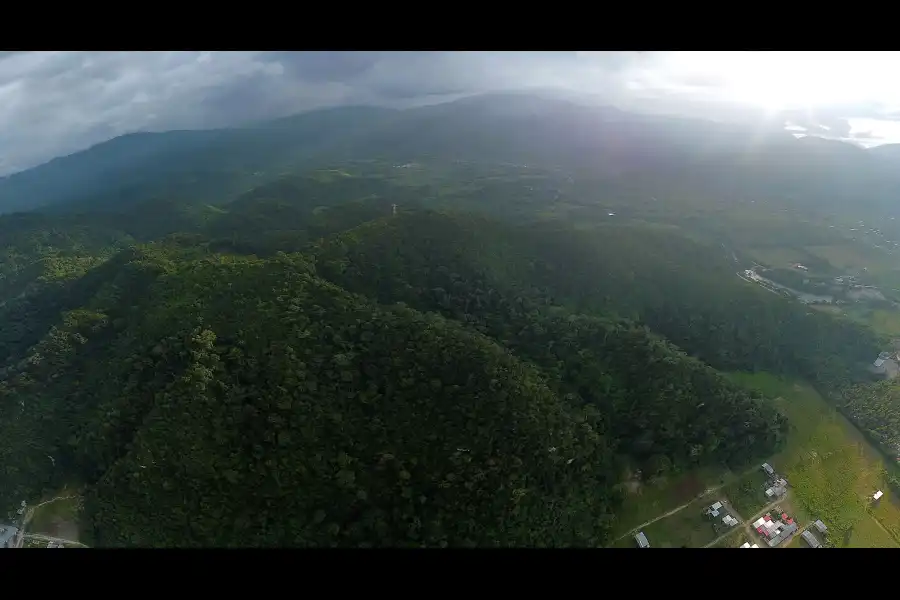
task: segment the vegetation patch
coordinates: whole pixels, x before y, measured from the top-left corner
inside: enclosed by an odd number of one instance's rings
[[[722,491],[730,500],[734,508],[744,517],[748,518],[760,510],[771,501],[765,495],[765,485],[768,479],[766,473],[760,468],[752,470],[740,478],[728,484]]]
[[[692,503],[688,506],[674,514],[651,524],[642,529],[650,541],[651,547],[662,548],[676,548],[680,547],[697,548],[703,547],[727,532],[726,526],[721,524],[721,518],[714,519],[708,516],[704,512],[712,503],[723,499],[721,494],[714,492]],[[719,530],[715,530],[714,523],[719,523]]]
[[[71,540],[78,541],[78,524],[82,508],[81,498],[77,495],[58,499],[35,508],[31,520],[28,525],[26,532]]]
[[[752,374],[731,374],[732,379],[773,397],[774,406],[787,416],[791,425],[785,448],[770,461],[779,473],[783,473],[791,486],[791,500],[798,511],[806,514],[797,516],[801,522],[807,518],[824,520],[836,547],[867,547],[873,545],[863,540],[874,539],[881,544],[888,543],[882,538],[894,539],[875,524],[869,523],[872,519],[868,511],[871,497],[875,490],[887,488],[883,459],[879,452],[868,443],[854,426],[807,384],[763,373]],[[881,518],[893,526],[900,517],[900,508],[884,501],[879,508]],[[900,547],[894,540],[892,547]],[[882,533],[872,533],[876,528]]]

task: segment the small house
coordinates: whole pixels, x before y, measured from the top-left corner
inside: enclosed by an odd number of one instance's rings
[[[643,532],[640,532],[634,536],[639,548],[650,548],[649,542],[646,536]]]
[[[873,497],[873,500],[877,501],[878,500],[883,496],[883,492],[879,490],[877,491],[876,491]]]
[[[817,538],[816,538],[812,532],[807,530],[802,533],[801,536],[808,543],[810,547],[815,548],[822,548],[821,544]]]
[[[713,517],[718,517],[723,506],[721,502],[717,501],[708,508],[706,512]]]
[[[827,528],[824,523],[820,520],[816,520],[813,524],[818,530],[821,534],[823,534],[827,533]]]
[[[725,515],[723,518],[723,522],[727,525],[732,527],[738,524],[738,520],[734,517],[731,515]]]
[[[745,542],[739,547],[742,548],[749,548],[751,547],[749,543],[750,542]]]
[[[767,474],[772,475],[774,474],[774,470],[772,466],[771,465],[767,463],[762,463],[762,468]]]

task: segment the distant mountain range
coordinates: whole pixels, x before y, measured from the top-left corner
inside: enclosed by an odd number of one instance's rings
[[[0,180],[0,213],[46,208],[69,210],[113,210],[156,199],[219,203],[303,165],[315,166],[353,159],[420,160],[426,159],[524,163],[561,168],[601,178],[662,178],[660,182],[721,194],[763,194],[836,207],[850,201],[884,212],[892,212],[900,187],[900,145],[886,145],[866,150],[851,144],[812,137],[796,138],[777,123],[737,124],[624,111],[545,94],[507,93],[470,97],[448,103],[402,110],[368,107],[347,107],[319,110],[240,128],[127,134]]]

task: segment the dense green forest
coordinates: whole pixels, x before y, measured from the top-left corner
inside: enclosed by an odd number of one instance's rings
[[[393,210],[375,197],[317,210],[283,192],[281,219],[268,220],[271,192],[257,198],[256,226],[237,244],[227,227],[230,214],[253,209],[240,205],[190,232],[127,248],[85,273],[12,303],[31,339],[9,339],[0,426],[6,485],[0,493],[7,506],[76,478],[89,486],[86,508],[92,541],[99,545],[437,545],[603,545],[621,500],[617,485],[626,472],[650,479],[708,465],[739,467],[774,452],[789,425],[756,396],[729,383],[711,367],[778,370],[828,379],[834,368],[853,373],[873,341],[844,331],[842,323],[747,286],[737,278],[720,278],[708,248],[667,232],[616,227],[595,237],[558,225],[505,225],[489,218],[416,209]],[[688,268],[697,260],[713,261],[707,273]]]

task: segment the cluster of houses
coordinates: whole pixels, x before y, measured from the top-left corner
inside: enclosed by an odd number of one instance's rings
[[[752,526],[769,547],[777,547],[797,532],[800,528],[793,518],[776,507],[776,518],[770,512],[753,522]],[[780,498],[786,494],[788,484],[786,480],[778,475],[769,463],[763,463],[762,468],[768,476],[765,493],[768,498]],[[725,506],[723,501],[717,501],[704,510],[704,514],[710,518],[718,532],[718,519],[727,527],[736,527],[740,521],[732,515]],[[817,548],[824,546],[813,530],[814,528],[823,539],[828,530],[825,524],[820,520],[816,520],[810,527],[802,532],[801,536],[810,547]],[[634,537],[639,548],[649,548],[650,544],[644,532],[638,532]],[[760,548],[759,543],[744,542],[739,548]],[[878,501],[884,494],[879,489],[873,496],[873,500]]]
[[[769,547],[776,547],[788,538],[800,528],[786,513],[782,513],[780,519],[773,519],[769,513],[765,515],[753,523],[754,528],[766,542]]]
[[[773,467],[768,463],[763,463],[762,468],[770,478],[766,485],[765,493],[766,497],[773,500],[775,499],[779,499],[786,494],[788,484],[787,480],[777,475]]]
[[[728,513],[721,501],[717,501],[708,507],[708,508],[703,512],[715,522],[720,516],[723,524],[729,527],[735,527],[739,522],[734,516]]]

